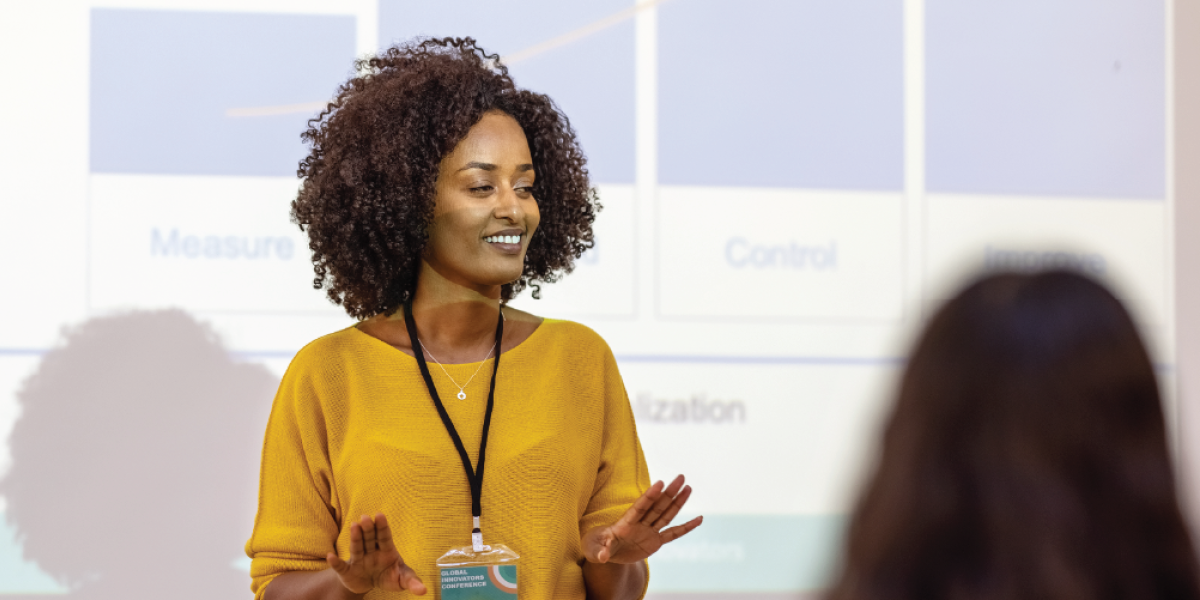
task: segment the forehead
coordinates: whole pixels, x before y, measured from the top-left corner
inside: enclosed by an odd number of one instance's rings
[[[529,146],[524,132],[519,123],[508,114],[498,111],[488,111],[476,124],[471,127],[467,134],[443,160],[445,166],[475,161],[481,161],[499,165],[531,162]]]

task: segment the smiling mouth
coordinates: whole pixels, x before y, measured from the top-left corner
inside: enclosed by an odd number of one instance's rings
[[[496,236],[491,236],[483,238],[485,242],[491,243],[508,244],[519,244],[522,236],[516,235],[498,235]]]

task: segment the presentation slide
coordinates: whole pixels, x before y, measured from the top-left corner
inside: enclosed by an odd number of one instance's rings
[[[276,386],[294,354],[307,342],[355,323],[314,288],[307,238],[289,219],[306,124],[354,73],[354,59],[418,36],[470,36],[503,58],[518,86],[550,95],[575,126],[603,207],[595,224],[596,242],[566,278],[512,303],[534,314],[584,323],[604,337],[616,356],[653,480],[685,474],[695,491],[680,521],[702,513],[704,525],[650,558],[651,598],[809,598],[835,574],[849,511],[874,460],[878,435],[909,345],[930,312],[970,274],[996,269],[1078,268],[1113,286],[1138,316],[1169,393],[1173,375],[1173,201],[1168,183],[1168,0],[537,0],[74,0],[50,3],[21,0],[0,4],[0,61],[6,81],[1,178],[8,215],[0,247],[7,261],[0,325],[0,598],[72,596],[102,598],[161,597],[178,575],[235,582],[241,596],[198,590],[195,598],[251,597],[244,545],[253,521],[262,435]]]

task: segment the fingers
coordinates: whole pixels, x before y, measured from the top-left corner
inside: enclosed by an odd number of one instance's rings
[[[350,562],[356,562],[360,560],[367,554],[382,550],[394,550],[394,542],[390,528],[385,515],[378,513],[374,519],[366,515],[361,516],[359,520],[351,524],[350,531]]]
[[[684,481],[683,475],[678,475],[672,482],[663,492],[654,503],[651,508],[641,520],[642,523],[651,526],[660,519],[659,518],[672,504]]]
[[[376,539],[377,541],[376,525],[373,519],[367,515],[363,515],[359,522],[362,533],[362,545],[364,554],[368,554],[377,550]]]
[[[682,490],[672,501],[666,511],[662,513],[658,519],[649,525],[655,529],[660,529],[670,524],[686,503],[691,494],[692,490],[691,486],[685,486]]]
[[[699,516],[694,519],[681,525],[664,530],[661,534],[662,543],[665,544],[673,541],[692,531],[701,524],[703,520],[703,516]]]
[[[652,508],[662,491],[663,485],[663,481],[658,481],[643,493],[621,519],[632,522],[641,522],[648,510]]]
[[[376,543],[379,550],[384,551],[389,551],[395,548],[393,537],[386,516],[381,513],[377,513],[375,518]]]
[[[665,494],[672,496],[676,495],[681,487],[683,486],[685,479],[683,474],[678,475],[666,489]]]
[[[356,562],[362,559],[364,555],[363,532],[360,523],[356,522],[351,524],[350,533],[350,562]]]

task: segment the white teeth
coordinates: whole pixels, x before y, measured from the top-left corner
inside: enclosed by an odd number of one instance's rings
[[[520,236],[491,236],[485,238],[485,242],[493,243],[516,244],[520,242]]]

